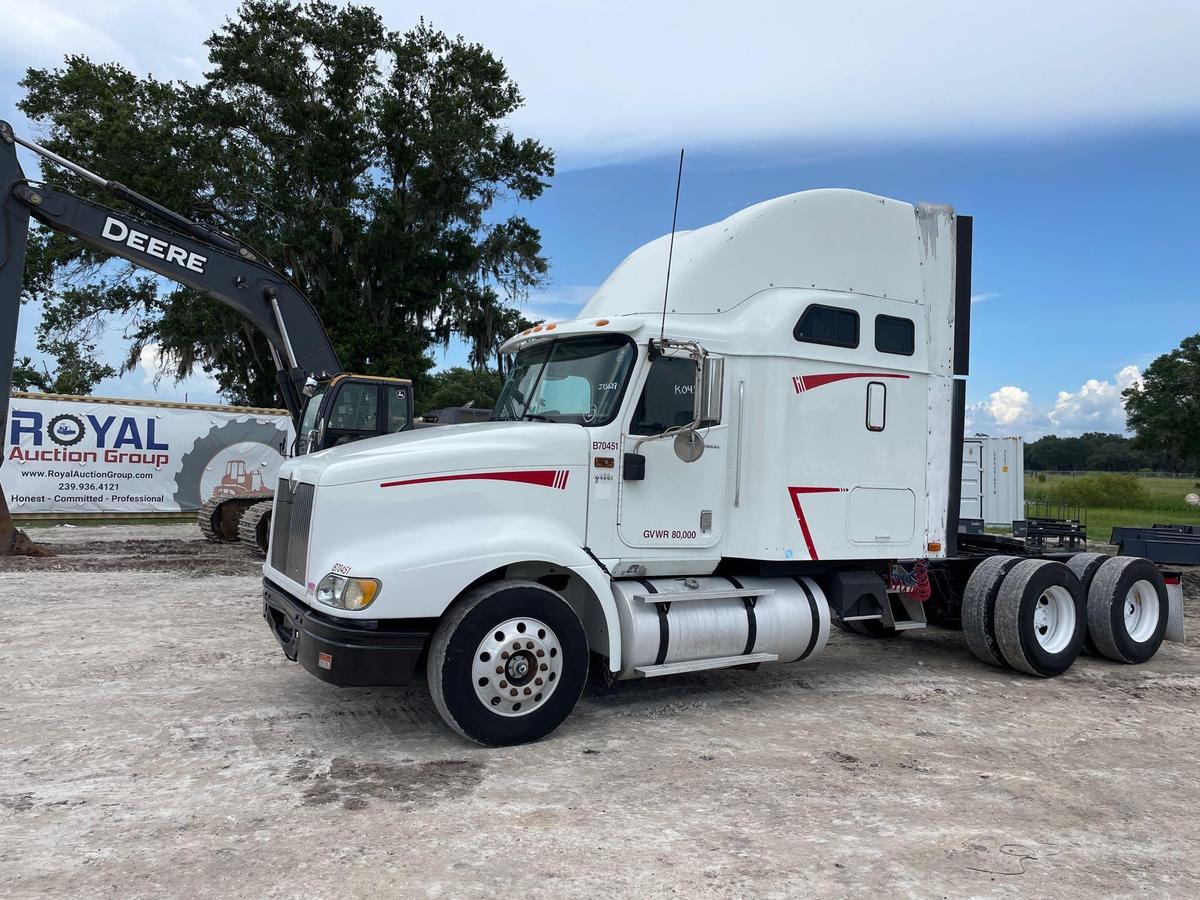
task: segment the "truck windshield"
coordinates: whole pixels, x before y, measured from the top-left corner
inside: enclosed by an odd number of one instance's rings
[[[627,377],[636,355],[635,347],[628,339],[613,335],[566,338],[538,345],[518,352],[495,407],[494,419],[505,420],[532,419],[595,426],[606,425],[616,415]]]

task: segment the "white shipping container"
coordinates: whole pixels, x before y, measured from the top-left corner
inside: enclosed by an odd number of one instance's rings
[[[961,487],[960,516],[964,518],[983,519],[987,525],[1010,526],[1013,520],[1024,518],[1024,482],[1023,439],[1019,437],[974,436],[964,439]]]

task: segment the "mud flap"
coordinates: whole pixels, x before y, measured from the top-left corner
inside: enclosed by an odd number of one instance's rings
[[[1167,625],[1164,635],[1164,640],[1179,642],[1184,642],[1185,638],[1183,606],[1183,591],[1181,573],[1177,572],[1163,572],[1166,584],[1168,603],[1168,618]]]

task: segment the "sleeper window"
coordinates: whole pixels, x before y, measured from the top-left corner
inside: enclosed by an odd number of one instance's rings
[[[804,342],[837,346],[849,348],[857,348],[859,343],[859,314],[853,310],[820,305],[810,305],[804,312],[794,328],[793,333],[795,339]]]
[[[878,315],[875,319],[875,346],[878,351],[888,353],[911,356],[915,349],[915,330],[913,321],[906,318],[896,317],[885,315]]]

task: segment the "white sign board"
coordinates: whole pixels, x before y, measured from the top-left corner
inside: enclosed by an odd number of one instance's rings
[[[263,411],[238,411],[225,407],[160,407],[101,400],[61,399],[20,396],[11,398],[0,478],[12,514],[133,513],[194,511],[209,497],[273,488],[284,451],[290,446],[292,430],[289,416]]]

